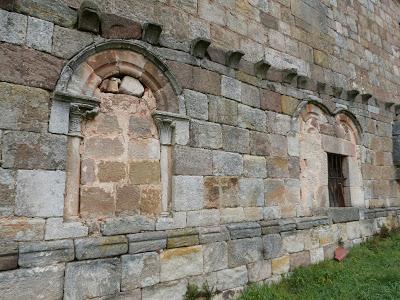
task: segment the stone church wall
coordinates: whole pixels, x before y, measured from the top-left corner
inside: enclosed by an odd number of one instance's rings
[[[113,1],[85,2],[81,8],[79,1],[16,1],[0,1],[0,299],[181,299],[189,282],[200,286],[205,282],[218,291],[217,300],[232,297],[249,283],[277,281],[296,267],[331,259],[339,241],[349,248],[379,232],[382,227],[397,228],[400,220],[398,176],[395,165],[398,161],[397,52],[398,46],[397,1],[353,1],[346,4],[339,1],[169,1]],[[345,207],[329,207],[327,153],[342,154],[346,161]]]

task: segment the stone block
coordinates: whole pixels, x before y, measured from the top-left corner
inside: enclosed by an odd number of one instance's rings
[[[284,180],[278,179],[266,179],[265,182],[265,202],[268,206],[279,205],[285,202],[285,187]]]
[[[104,259],[67,263],[65,271],[64,300],[77,299],[85,299],[115,294],[120,291],[121,271],[121,263],[119,258],[111,258],[109,259]],[[97,278],[99,280],[93,280],[93,278]]]
[[[310,260],[311,264],[315,264],[324,261],[324,250],[321,246],[320,248],[312,249],[310,249]]]
[[[12,44],[4,43],[0,45],[0,68],[2,71],[0,75],[0,80],[13,83],[52,90],[53,90],[58,79],[62,68],[64,65],[64,61],[53,56],[42,52],[27,48],[20,47]],[[31,71],[35,69],[35,73]]]
[[[213,175],[232,176],[237,176],[242,174],[243,170],[243,159],[240,154],[232,153],[221,151],[213,151]]]
[[[295,111],[297,108],[300,102],[300,101],[294,98],[284,95],[282,95],[281,98],[281,105],[282,113],[285,114],[292,116]]]
[[[60,171],[19,170],[17,173],[16,209],[16,214],[20,216],[37,217],[52,217],[63,216],[65,181],[65,172]]]
[[[213,243],[214,242],[225,241],[229,240],[229,233],[227,229],[225,227],[221,226],[216,226],[218,227],[208,227],[200,228],[199,233],[199,240],[201,244]]]
[[[3,271],[10,270],[18,268],[18,244],[14,242],[1,242],[0,245],[0,271]]]
[[[275,157],[267,157],[266,162],[267,171],[268,177],[273,178],[289,178],[288,160],[287,158]]]
[[[45,235],[45,239],[48,240],[64,239],[73,238],[83,237],[88,235],[88,227],[79,222],[64,222],[63,218],[49,218],[46,220]]]
[[[131,215],[137,213],[140,209],[141,206],[146,204],[146,201],[141,201],[140,197],[141,187],[143,188],[143,192],[146,192],[143,195],[143,200],[153,195],[151,187],[147,193],[146,191],[148,186],[140,186],[129,184],[117,186],[116,191],[116,197],[115,210],[117,215]],[[152,213],[156,212],[158,207],[149,206],[148,209],[153,209]],[[155,192],[154,197],[158,193],[156,192],[157,186],[155,186]]]
[[[174,248],[185,247],[189,246],[198,245],[199,243],[198,231],[195,229],[186,228],[188,229],[175,230],[171,231],[168,232],[167,248]]]
[[[283,274],[289,272],[290,268],[290,257],[289,255],[285,255],[277,258],[272,259],[272,274],[276,275],[277,274]]]
[[[252,131],[250,135],[250,152],[252,155],[256,155],[265,156],[270,155],[271,150],[271,146],[270,141],[268,134],[262,132],[258,132]]]
[[[265,178],[267,174],[266,169],[266,160],[264,157],[258,156],[244,155],[243,160],[243,175],[247,177],[264,178]]]
[[[10,215],[14,210],[15,202],[15,198],[16,176],[16,172],[12,170],[0,168],[0,207],[10,210]],[[2,215],[0,212],[0,216]]]
[[[209,104],[209,121],[230,125],[237,125],[238,119],[238,106],[237,102],[225,98],[213,96],[208,96]]]
[[[19,300],[28,299],[34,297],[37,299],[63,299],[64,271],[64,265],[56,265],[54,266],[40,267],[28,269],[19,269],[0,273],[0,282],[1,298],[5,300]]]
[[[213,123],[197,121],[194,120],[190,122],[190,145],[194,147],[203,148],[219,149],[222,148],[222,132],[221,125]]]
[[[57,56],[63,58],[68,59],[72,57],[82,49],[92,44],[95,40],[94,35],[87,32],[84,32],[58,26],[54,26],[53,37],[53,44],[52,53]]]
[[[51,0],[16,0],[14,5],[16,11],[21,13],[30,15],[40,19],[46,20],[64,27],[73,27],[77,20],[77,12],[69,7],[64,1],[58,0],[53,1]]]
[[[187,213],[187,226],[189,227],[206,226],[218,225],[220,221],[220,211],[216,209],[203,209],[205,210],[189,211]]]
[[[142,34],[142,29],[141,24],[130,19],[119,16],[121,15],[109,14],[103,14],[102,19],[101,26],[102,36],[108,39],[139,39]]]
[[[360,215],[359,208],[353,207],[346,207],[344,208],[330,208],[328,212],[334,223],[341,223],[353,221],[356,221],[360,219]]]
[[[28,22],[26,42],[28,46],[40,51],[51,52],[52,48],[52,41],[54,25],[53,23],[36,18],[32,17],[28,17]]]
[[[125,163],[121,162],[107,161],[102,161],[97,165],[98,171],[97,175],[100,182],[117,182],[123,180],[126,176]],[[140,168],[142,165],[139,164],[139,167],[137,164],[132,166],[132,163],[131,166],[132,170],[136,167]],[[149,168],[153,167],[152,166],[150,162],[145,161],[149,164]],[[131,178],[132,182],[136,179],[136,176],[135,178]],[[146,178],[146,176],[144,176],[140,178]]]
[[[162,217],[157,220],[156,227],[157,230],[167,230],[184,228],[186,225],[186,212],[173,212],[173,216],[171,217]]]
[[[240,266],[240,267],[222,270],[221,270],[216,273],[217,277],[217,287],[216,285],[217,290],[222,291],[230,289],[237,287],[241,287],[247,284],[248,280],[248,275],[246,266]]]
[[[235,100],[240,102],[242,97],[242,90],[241,92],[242,85],[240,81],[230,77],[224,76],[222,76],[221,81],[221,95],[227,98]]]
[[[179,299],[183,298],[186,291],[187,283],[184,279],[180,281],[172,281],[151,286],[147,287],[142,290],[142,300],[168,299]]]
[[[281,112],[281,95],[278,93],[268,90],[262,90],[261,97],[261,109],[267,110],[268,111]]]
[[[26,39],[27,21],[27,17],[23,15],[12,12],[10,12],[0,9],[0,41],[10,43],[22,45],[24,44]]]
[[[203,250],[201,246],[192,246],[183,248],[171,249],[167,250],[160,254],[161,270],[160,276],[161,282],[169,281],[177,279],[184,278],[188,276],[192,276],[202,274],[203,270]]]
[[[0,221],[0,240],[5,241],[25,241],[42,240],[44,236],[44,230],[45,220],[37,218],[14,218],[10,219],[6,218],[2,218]]]
[[[106,191],[104,187],[100,187],[82,186],[81,190],[80,203],[80,214],[83,218],[94,217],[99,217],[110,216],[114,214],[115,205],[115,201],[114,196],[110,190]]]
[[[60,241],[38,242],[31,242],[20,245],[19,250],[19,254],[18,265],[25,268],[40,267],[44,267],[49,265],[53,265],[59,263],[68,262],[74,260],[74,245],[72,240],[58,240]]]
[[[186,89],[185,88],[184,93],[183,93],[186,105],[186,109],[188,116],[198,119],[208,120],[208,99],[207,95],[194,91]]]
[[[22,86],[2,82],[0,85],[0,129],[24,130],[29,131],[42,132],[46,130],[47,126],[49,109],[49,93],[41,89]],[[35,99],[34,103],[31,99]]]
[[[212,176],[204,178],[204,207],[208,209],[212,208],[229,207],[235,207],[239,205],[239,190],[238,177]]]
[[[271,277],[272,273],[271,264],[271,260],[261,260],[256,262],[248,264],[247,269],[248,267],[248,272],[249,282],[254,283],[259,282]]]
[[[204,189],[204,182],[203,177],[199,176],[174,176],[172,185],[173,203],[174,210],[179,211],[185,211],[189,210],[200,209],[203,207]]]
[[[203,250],[204,272],[207,273],[224,269],[228,268],[227,243],[225,242],[217,242],[213,243],[210,243],[203,246]]]
[[[269,134],[269,140],[271,144],[270,151],[272,152],[270,152],[272,156],[283,157],[287,157],[288,149],[288,144],[287,137],[285,136],[275,134],[271,134],[270,136]]]
[[[281,236],[279,234],[275,233],[276,234],[267,234],[262,237],[264,253],[264,258],[267,259],[276,258],[282,255],[283,253],[283,245]]]
[[[167,236],[165,232],[150,232],[146,233],[142,233],[132,234],[127,236],[129,244],[129,253],[132,254],[144,252],[155,251],[161,250],[166,248],[167,240]]]
[[[104,223],[100,225],[102,234],[107,236],[112,235],[136,233],[143,231],[148,231],[155,230],[155,222],[153,219],[143,216],[135,215],[137,216],[129,216],[116,218],[112,218],[106,219]]]
[[[251,221],[258,221],[263,219],[263,208],[261,207],[245,207],[244,210],[244,212],[246,220]]]
[[[259,88],[242,82],[241,85],[241,101],[242,103],[253,107],[260,108],[260,93]]]
[[[3,162],[2,166],[5,168],[28,169],[46,169],[50,170],[59,169],[65,169],[67,142],[66,136],[47,134],[40,134],[31,132],[15,131],[10,132],[6,132],[3,137]]]
[[[239,266],[254,262],[260,260],[261,260],[263,250],[262,241],[261,237],[256,237],[252,238],[248,238],[228,241],[228,265],[230,268]]]
[[[304,242],[304,237],[300,234],[296,232],[283,232],[285,233],[281,233],[282,237],[283,250],[289,253],[293,253],[303,251],[305,247]]]
[[[353,240],[361,237],[361,234],[360,223],[357,221],[353,222],[350,222],[346,223],[346,228],[348,239]]]
[[[193,76],[196,80],[193,81],[193,89],[197,91],[218,96],[221,92],[221,76],[218,74],[214,72],[210,71],[197,67],[193,67]]]
[[[255,178],[240,178],[239,181],[240,206],[245,207],[264,206],[264,183],[263,179]]]
[[[110,257],[119,255],[124,254],[128,252],[128,245],[127,240],[125,236],[112,236],[108,237],[103,237],[83,238],[75,239],[74,244],[75,244],[76,258],[79,260],[98,258]]]
[[[174,173],[178,175],[212,175],[212,152],[209,150],[180,146],[174,146]]]
[[[241,222],[245,220],[245,218],[244,209],[241,207],[236,207],[234,208],[227,208],[221,209],[221,223],[224,224],[230,223]]]
[[[139,254],[131,255],[123,255],[121,258],[122,269],[121,290],[124,291],[133,290],[137,288],[151,286],[157,284],[160,280],[160,264],[159,255],[155,252],[148,253]]]
[[[266,131],[266,127],[267,121],[265,112],[259,109],[250,107],[246,105],[240,104],[238,106],[238,126],[245,128],[254,130],[261,131],[261,132]]]
[[[250,134],[248,130],[243,129],[235,127],[222,125],[223,150],[231,152],[248,153],[250,152],[249,146],[250,144]]]
[[[130,182],[134,184],[160,184],[160,173],[161,175],[160,166],[160,161],[153,161],[145,160],[143,161],[134,161],[130,163],[129,168],[129,174]]]
[[[255,237],[261,236],[261,228],[259,224],[255,222],[246,222],[242,223],[230,224],[226,225],[227,229],[229,230],[231,239],[239,239]]]
[[[310,260],[310,252],[308,251],[304,251],[302,252],[294,253],[290,255],[290,270],[294,270],[294,269],[302,266],[306,266],[310,265],[311,261]]]

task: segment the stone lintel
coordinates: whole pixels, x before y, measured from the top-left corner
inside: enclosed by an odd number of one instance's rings
[[[328,214],[332,219],[333,223],[342,223],[354,221],[358,221],[360,218],[360,212],[359,208],[355,207],[341,207],[333,208],[334,207],[330,208],[329,207]]]

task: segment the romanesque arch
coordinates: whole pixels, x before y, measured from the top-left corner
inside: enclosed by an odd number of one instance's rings
[[[298,215],[311,215],[321,210],[334,206],[330,195],[328,161],[330,155],[338,155],[342,160],[342,166],[345,180],[343,185],[344,205],[361,207],[365,205],[363,192],[361,170],[360,142],[361,136],[361,128],[358,122],[352,113],[346,110],[339,110],[332,113],[326,106],[319,102],[313,101],[305,101],[301,103],[293,116],[292,123],[292,127],[297,129],[296,137],[298,138],[300,163],[300,178],[301,194],[298,206]]]
[[[168,215],[171,206],[172,146],[173,148],[175,125],[188,122],[184,114],[185,109],[179,103],[181,88],[162,60],[148,49],[137,42],[118,41],[106,42],[90,46],[78,54],[64,67],[55,90],[49,126],[51,132],[68,135],[67,177],[65,195],[64,214],[66,218],[143,214],[152,216]]]

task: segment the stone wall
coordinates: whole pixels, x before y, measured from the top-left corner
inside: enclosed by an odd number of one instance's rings
[[[398,109],[390,102],[396,102],[397,3],[368,1],[348,3],[301,1],[171,1],[169,6],[158,1],[100,1],[97,6],[86,1],[81,8],[79,1],[0,1],[0,196],[0,292],[5,299],[43,298],[48,299],[181,299],[189,282],[199,285],[206,281],[220,293],[217,297],[231,297],[249,283],[275,281],[295,267],[330,259],[340,239],[348,248],[376,234],[383,225],[394,229],[399,224],[399,190],[395,165],[398,161]],[[326,191],[326,156],[327,152],[345,155],[348,162],[346,187],[349,195],[346,208],[330,208]]]

